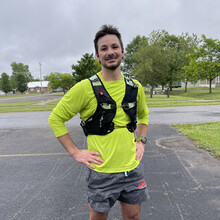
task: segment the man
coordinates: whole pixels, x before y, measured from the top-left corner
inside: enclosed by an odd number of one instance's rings
[[[136,220],[140,219],[140,210],[141,202],[149,199],[143,174],[143,168],[141,162],[145,149],[148,119],[148,109],[145,102],[145,95],[142,86],[138,81],[125,78],[120,71],[120,66],[124,53],[123,45],[120,34],[116,28],[110,25],[105,25],[97,32],[94,41],[96,56],[102,67],[101,71],[89,79],[83,80],[75,85],[62,99],[53,111],[49,118],[49,123],[59,141],[74,159],[79,162],[86,165],[86,182],[88,197],[88,203],[90,211],[90,220],[102,220],[107,219],[108,213],[113,204],[118,200],[120,201],[123,219],[129,219]],[[70,119],[78,113],[80,113],[82,121],[81,125],[87,138],[88,150],[80,150],[72,140],[64,124],[64,122]],[[137,123],[138,137],[137,139],[134,133]]]

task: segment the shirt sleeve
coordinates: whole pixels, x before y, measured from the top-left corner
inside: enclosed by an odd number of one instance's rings
[[[80,82],[79,82],[68,91],[59,102],[52,112],[48,119],[48,122],[56,137],[58,137],[68,133],[68,130],[65,124],[65,122],[69,120],[76,115],[83,109],[86,104],[87,101],[86,97],[87,97],[86,89],[88,85],[89,80],[84,80]]]
[[[146,98],[143,87],[142,86],[139,82],[135,80],[135,84],[136,83],[138,84],[138,88],[137,103],[137,124],[144,124],[148,125],[149,117],[149,110],[146,103]]]

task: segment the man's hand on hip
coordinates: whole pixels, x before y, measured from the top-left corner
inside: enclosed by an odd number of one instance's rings
[[[136,144],[136,158],[134,159],[141,161],[143,157],[145,149],[145,144],[144,144],[140,141],[139,140]]]
[[[101,157],[100,153],[99,153],[95,151],[81,150],[77,150],[77,152],[76,150],[72,156],[75,160],[83,164],[84,164],[93,169],[95,169],[95,165],[94,167],[91,163],[97,164],[100,165],[104,162],[100,157]]]

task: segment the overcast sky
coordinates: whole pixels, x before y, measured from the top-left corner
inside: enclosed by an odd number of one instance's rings
[[[72,73],[71,65],[77,63],[85,53],[94,53],[93,41],[95,34],[103,24],[112,24],[120,29],[125,47],[136,35],[147,36],[154,30],[165,29],[171,34],[181,35],[182,32],[196,33],[200,38],[202,34],[215,39],[220,39],[220,0],[0,0],[0,74],[4,72],[11,75],[11,68],[10,64],[14,61],[29,65],[29,70],[35,78],[39,78],[39,62],[42,63],[42,72],[43,76],[47,75],[52,72]]]

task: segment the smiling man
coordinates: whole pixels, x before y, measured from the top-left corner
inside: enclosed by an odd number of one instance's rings
[[[96,35],[94,41],[96,56],[102,67],[100,72],[88,79],[83,80],[74,86],[61,100],[51,114],[49,118],[49,123],[59,141],[63,146],[76,161],[86,165],[86,175],[85,179],[88,198],[88,203],[90,211],[90,220],[102,220],[107,219],[108,213],[117,200],[120,201],[123,219],[126,220],[130,219],[135,220],[140,219],[140,211],[141,203],[149,198],[144,177],[143,166],[141,162],[144,152],[147,139],[148,111],[145,100],[145,95],[141,84],[136,80],[125,77],[121,72],[120,65],[124,55],[124,50],[121,35],[116,28],[110,25],[103,25]],[[87,138],[88,150],[80,150],[71,138],[64,123],[73,117],[79,112],[82,120],[81,125]],[[136,139],[135,130],[137,126],[138,137]]]
[[[121,48],[120,43],[116,35],[105,35],[107,36],[103,36],[98,42],[100,48],[99,51],[96,52],[97,58],[100,62],[102,64],[103,68],[111,70],[115,70],[120,66],[122,59],[123,55],[124,55],[122,47]]]

